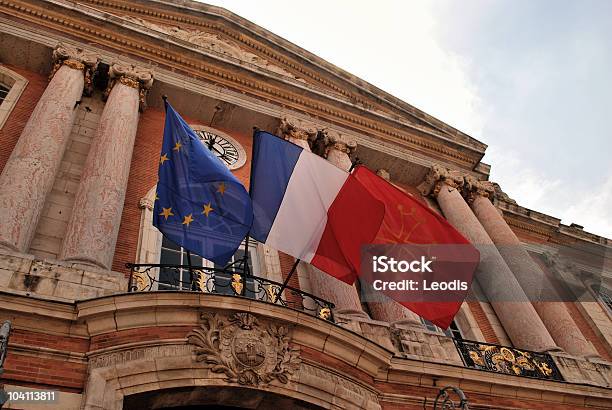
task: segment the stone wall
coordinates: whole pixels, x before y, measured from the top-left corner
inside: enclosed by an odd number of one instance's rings
[[[40,259],[32,255],[25,255],[3,250],[0,253],[0,291],[14,292],[30,296],[45,297],[50,297],[68,301],[82,300],[127,291],[127,280],[124,275],[116,272],[90,269],[86,270],[76,267],[70,263],[64,263],[53,260]]]

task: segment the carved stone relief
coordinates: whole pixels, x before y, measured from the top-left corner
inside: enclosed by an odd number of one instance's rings
[[[289,377],[297,371],[301,362],[298,350],[290,347],[290,331],[287,326],[279,325],[273,323],[261,324],[258,318],[248,313],[236,313],[226,317],[215,314],[203,313],[201,317],[203,322],[201,326],[188,334],[188,343],[195,345],[196,360],[203,363],[215,373],[225,373],[228,382],[254,386],[265,385],[275,380],[285,384],[289,381]]]
[[[194,30],[184,29],[177,26],[164,26],[153,23],[140,18],[129,16],[122,16],[125,20],[168,35],[190,43],[212,52],[233,58],[252,64],[258,67],[305,83],[305,80],[278,66],[271,63],[267,60],[240,48],[239,46],[219,37],[218,35],[198,30]]]

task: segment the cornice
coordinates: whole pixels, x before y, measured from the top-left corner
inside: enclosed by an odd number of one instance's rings
[[[494,204],[503,212],[504,217],[510,226],[517,228],[524,231],[534,233],[542,236],[546,238],[551,242],[559,244],[569,244],[581,241],[599,245],[608,248],[612,248],[612,240],[587,232],[576,226],[569,226],[562,224],[560,219],[526,208],[516,204],[497,199]]]
[[[270,101],[264,101],[255,97],[223,87],[162,67],[155,67],[155,75],[157,83],[163,83],[198,94],[221,100],[269,116],[279,118],[289,116],[316,123],[316,127],[349,136],[357,141],[358,146],[374,150],[394,158],[427,168],[434,164],[440,164],[448,168],[456,167],[453,163],[428,156],[420,152],[416,152],[407,147],[379,138],[375,135],[355,132],[355,131],[321,119],[317,119],[300,111],[294,110],[286,106],[280,106]],[[29,27],[17,27],[10,21],[0,15],[0,30],[14,36],[53,48],[59,42],[75,45],[82,45],[82,42],[59,34],[51,33],[46,29]],[[119,61],[128,64],[137,65],[141,61],[121,55],[117,52],[88,45],[88,49],[100,56],[100,61],[108,64]],[[483,177],[482,173],[476,173],[468,172]]]
[[[147,29],[135,25],[122,19],[79,4],[58,0],[46,2],[105,22],[149,37],[148,42],[140,41],[132,36],[120,35],[120,30],[104,28],[99,24],[93,24],[84,19],[73,19],[66,13],[61,13],[20,0],[1,0],[0,9],[8,10],[8,14],[59,32],[115,50],[118,48],[139,58],[149,60],[161,65],[221,84],[244,93],[255,95],[260,99],[278,101],[278,103],[340,125],[368,134],[374,134],[382,140],[393,142],[430,155],[440,156],[462,167],[472,169],[478,162],[482,155],[471,148],[451,140],[442,135],[432,134],[431,130],[426,130],[388,118],[381,119],[436,138],[435,142],[424,135],[410,135],[381,123],[354,114],[346,109],[360,110],[360,108],[319,93],[315,90],[308,89],[308,96],[302,91],[285,90],[288,86],[277,78],[272,82],[269,78],[262,80],[253,77],[252,73],[238,72],[244,67],[238,67],[239,70],[230,70],[224,65],[232,63],[211,55],[156,32],[147,33]],[[347,106],[344,110],[321,101],[322,98]],[[186,51],[206,56],[208,60],[190,57]],[[178,47],[169,49],[166,45],[169,41]],[[301,83],[292,87],[305,87]],[[453,149],[448,146],[453,145],[460,150]],[[157,40],[158,44],[151,44]]]
[[[313,54],[306,51],[276,35],[223,8],[192,1],[176,0],[149,0],[145,3],[160,7],[174,9],[175,13],[143,6],[136,2],[127,2],[108,0],[82,0],[85,2],[110,9],[127,11],[168,23],[179,23],[202,27],[213,28],[291,69],[346,97],[365,108],[377,106],[384,111],[406,115],[443,133],[455,140],[460,140],[470,147],[484,152],[486,145],[399,99],[341,69]],[[221,19],[233,26],[239,27],[244,33],[237,33],[221,25],[210,24],[203,19],[205,15]],[[319,74],[322,69],[335,80],[351,87],[341,86]],[[286,54],[292,55],[296,60],[292,61]],[[316,70],[309,69],[305,65],[314,66]],[[364,92],[371,98],[362,98]],[[285,53],[279,53],[274,48],[279,49]],[[357,93],[351,90],[353,87],[357,89]],[[197,15],[187,14],[186,10]],[[268,47],[271,43],[275,48]]]

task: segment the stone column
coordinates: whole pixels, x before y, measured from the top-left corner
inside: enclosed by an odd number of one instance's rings
[[[363,311],[357,290],[354,285],[349,285],[323,272],[311,265],[307,266],[300,264],[297,270],[300,281],[300,287],[306,281],[310,289],[302,289],[332,303],[336,306],[336,313],[345,314],[351,314],[364,317],[368,315]],[[316,138],[318,131],[314,125],[300,120],[283,118],[279,132],[284,138],[309,151],[311,151],[308,141],[312,141]],[[351,162],[347,155],[348,165],[341,168],[349,170]],[[333,162],[337,165],[342,162]],[[342,156],[331,157],[334,158]]]
[[[108,98],[92,143],[84,168],[72,213],[60,254],[62,260],[92,265],[105,269],[111,269],[122,212],[129,173],[133,147],[139,119],[139,110],[144,108],[145,93],[151,86],[153,81],[152,72],[132,66],[113,64],[109,70],[110,82],[105,94]]]
[[[557,345],[573,355],[594,357],[598,356],[595,350],[582,334],[571,317],[565,305],[560,298],[552,283],[524,248],[520,241],[506,222],[499,210],[491,203],[494,193],[494,186],[489,182],[478,181],[473,178],[466,178],[466,183],[468,190],[468,200],[477,218],[497,247],[501,255],[528,296],[539,316]]]
[[[372,319],[378,320],[390,323],[411,325],[413,327],[423,327],[418,315],[394,300],[379,292],[376,292],[367,285],[361,290],[367,303]],[[390,180],[390,175],[385,169],[379,169],[376,174],[388,181]]]
[[[349,285],[326,274],[316,269],[312,269],[312,273],[310,277],[312,286],[315,294],[320,295],[325,299],[332,301],[336,306],[336,312],[366,318],[369,316],[363,310],[359,294],[355,285]],[[348,171],[351,167],[352,163],[349,156],[356,148],[356,141],[339,134],[330,135],[325,133],[327,146],[325,152],[328,161],[342,169]]]
[[[91,74],[97,65],[97,57],[80,49],[59,44],[53,52],[54,64],[49,83],[34,109],[0,177],[0,246],[19,252],[26,252],[34,235],[46,198],[53,186],[68,140],[77,110],[77,104],[83,93],[91,91]]]
[[[545,351],[558,349],[534,308],[527,298],[523,290],[486,232],[458,190],[464,183],[463,177],[449,172],[440,167],[434,165],[419,188],[424,195],[431,195],[436,197],[442,211],[451,224],[457,229],[473,244],[480,250],[480,261],[475,274],[476,279],[492,306],[501,323],[515,347],[538,351]]]

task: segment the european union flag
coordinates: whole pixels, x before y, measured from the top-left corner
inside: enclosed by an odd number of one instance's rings
[[[163,141],[159,164],[157,192],[155,201],[153,223],[167,238],[188,250],[220,265],[225,265],[236,251],[252,226],[253,216],[251,199],[245,188],[228,169],[199,139],[194,132],[166,100],[166,116]]]

